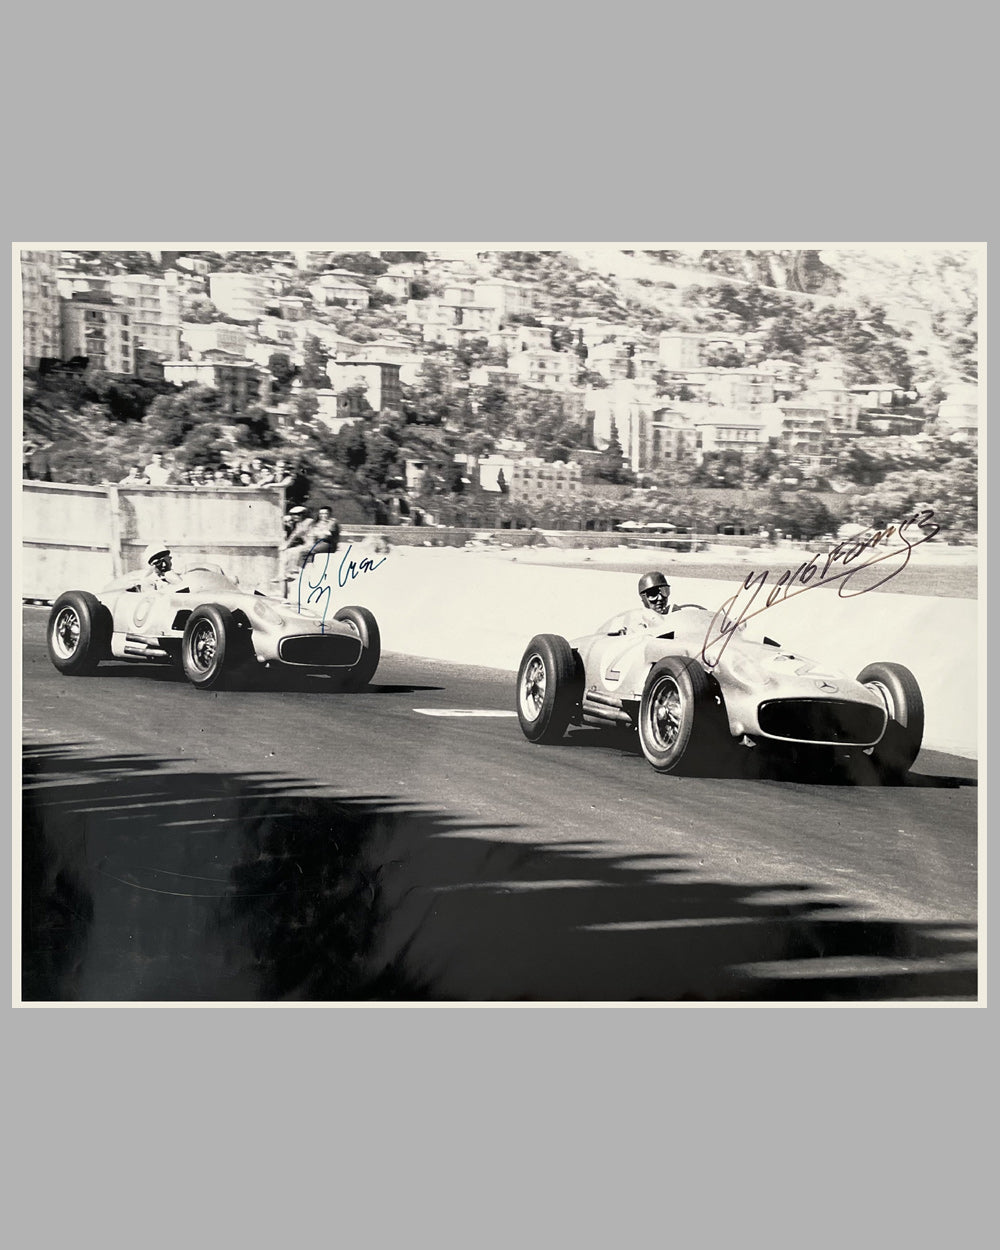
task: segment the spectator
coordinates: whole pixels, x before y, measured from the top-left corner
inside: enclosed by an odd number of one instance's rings
[[[340,533],[339,523],[333,516],[331,508],[322,505],[318,510],[317,520],[312,524],[305,546],[315,554],[331,554],[337,551],[339,545]]]
[[[239,475],[238,482],[234,484],[246,487],[253,487],[255,484],[254,478],[249,471],[244,470]]]
[[[208,484],[214,487],[219,488],[227,486],[231,484],[229,475],[225,467],[219,466],[214,471],[211,479]]]
[[[148,477],[144,473],[142,466],[136,464],[131,466],[128,475],[119,481],[119,485],[146,485],[150,484]]]
[[[299,505],[290,509],[289,514],[294,520],[294,527],[282,546],[281,563],[281,572],[285,587],[285,594],[288,595],[291,585],[298,577],[305,562],[309,555],[311,547],[309,540],[315,523],[306,507]]]
[[[150,463],[146,465],[143,471],[150,485],[157,486],[163,486],[171,483],[172,476],[170,470],[163,463],[162,453],[156,451],[152,456]]]

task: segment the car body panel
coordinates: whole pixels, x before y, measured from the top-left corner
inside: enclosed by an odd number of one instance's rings
[[[349,668],[359,660],[364,645],[356,631],[347,624],[289,602],[242,588],[217,565],[197,565],[180,574],[178,583],[156,587],[142,581],[142,574],[127,574],[110,584],[96,596],[110,611],[112,619],[111,653],[115,659],[158,660],[177,655],[190,612],[201,605],[214,604],[230,610],[241,624],[248,626],[255,656],[260,663],[313,668]]]
[[[681,656],[698,661],[715,681],[733,738],[815,745],[871,747],[882,738],[888,719],[886,705],[878,693],[839,670],[772,642],[747,638],[745,626],[730,637],[715,666],[707,665],[702,652],[717,614],[693,606],[671,611],[649,629],[623,634],[602,631],[570,641],[580,658],[585,678],[581,720],[593,724],[624,723],[621,711],[634,723],[647,678],[654,664],[668,656]]]

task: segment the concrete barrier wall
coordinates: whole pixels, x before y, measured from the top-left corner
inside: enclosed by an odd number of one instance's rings
[[[86,487],[29,482],[22,483],[21,576],[23,598],[52,599],[68,588],[96,591],[123,572],[141,567],[141,554],[148,542],[164,541],[171,547],[178,570],[200,560],[220,564],[247,585],[264,584],[277,576],[279,546],[282,540],[283,491],[240,488],[202,489],[183,487]]]

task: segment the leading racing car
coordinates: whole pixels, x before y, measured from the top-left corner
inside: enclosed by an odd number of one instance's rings
[[[817,757],[822,753],[865,753],[883,779],[897,778],[909,771],[922,745],[925,706],[911,670],[892,662],[870,663],[854,679],[766,638],[761,641],[748,640],[744,629],[733,632],[713,665],[704,658],[705,644],[717,615],[697,605],[683,605],[670,611],[654,629],[623,634],[611,628],[618,617],[593,634],[570,641],[556,634],[538,634],[527,645],[517,675],[516,710],[523,733],[533,743],[557,743],[571,726],[615,727],[637,733],[643,755],[661,773],[712,766],[730,746],[765,746]]]
[[[194,687],[207,691],[235,685],[259,667],[339,674],[341,689],[360,689],[371,681],[380,661],[380,634],[374,615],[364,607],[342,606],[328,620],[318,611],[242,588],[217,565],[204,563],[187,569],[173,586],[154,589],[137,585],[135,573],[117,579],[98,594],[77,590],[65,592],[54,602],[48,621],[47,638],[49,656],[60,673],[75,676],[92,674],[103,660],[147,661],[177,664]]]

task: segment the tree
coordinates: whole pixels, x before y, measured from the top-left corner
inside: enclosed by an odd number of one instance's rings
[[[268,361],[268,368],[274,380],[274,392],[281,395],[288,393],[292,379],[297,375],[297,370],[285,353],[275,352],[270,355]]]
[[[329,354],[324,348],[318,336],[310,336],[305,339],[303,347],[303,363],[300,374],[303,387],[313,389],[329,389],[330,385],[329,379],[326,374],[326,369],[329,358]]]
[[[598,479],[615,484],[622,483],[632,478],[631,471],[625,466],[623,449],[621,443],[616,421],[612,417],[607,448],[602,452],[595,468],[595,474]]]

